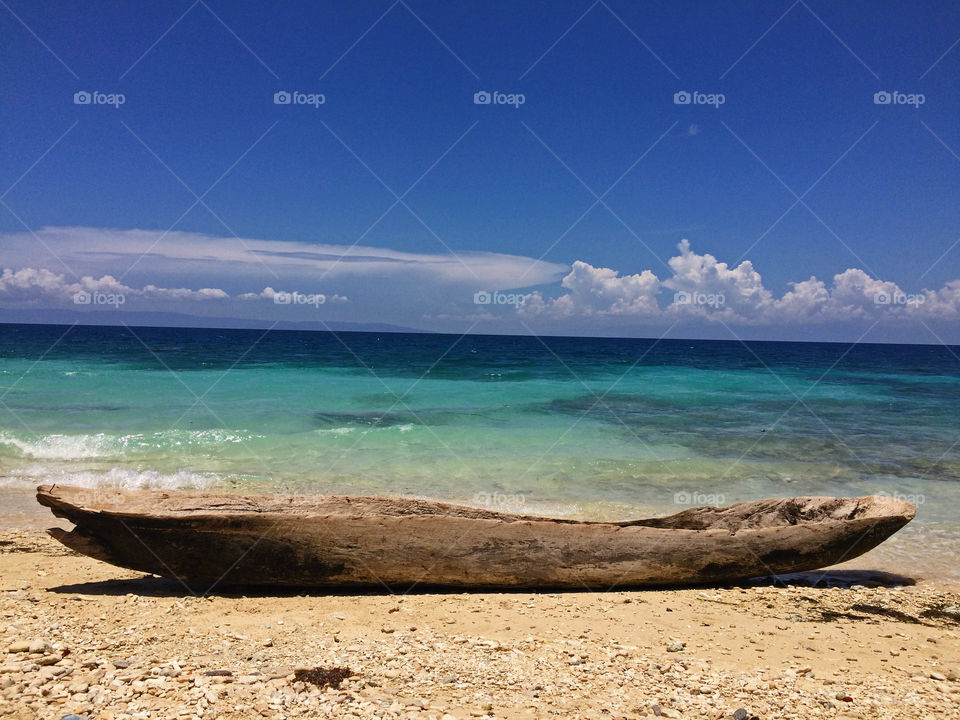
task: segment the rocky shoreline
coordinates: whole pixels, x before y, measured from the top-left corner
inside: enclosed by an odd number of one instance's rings
[[[960,595],[955,587],[927,582],[911,585],[892,577],[827,575],[816,587],[810,574],[783,586],[767,581],[726,588],[566,593],[376,594],[220,594],[197,598],[177,584],[118,569],[73,553],[39,532],[0,533],[0,718],[61,718],[71,714],[84,718],[290,718],[335,717],[386,718],[626,718],[643,717],[722,718],[960,718]]]

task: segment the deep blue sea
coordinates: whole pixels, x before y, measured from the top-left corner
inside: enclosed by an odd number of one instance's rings
[[[390,494],[432,498],[526,512],[586,518],[623,518],[672,512],[694,504],[720,504],[767,496],[891,494],[916,502],[919,516],[892,546],[898,560],[960,552],[960,348],[900,345],[520,337],[64,326],[0,325],[0,486],[10,492],[52,482],[82,485],[298,493]]]

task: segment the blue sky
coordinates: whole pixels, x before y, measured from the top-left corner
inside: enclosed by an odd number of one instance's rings
[[[960,7],[945,3],[817,2],[722,3],[524,2],[191,3],[30,3],[6,0],[0,10],[0,129],[5,160],[0,167],[0,308],[35,319],[47,311],[104,312],[151,311],[234,318],[378,322],[442,331],[853,339],[960,342],[960,88]],[[278,91],[323,94],[319,106],[274,104]],[[523,105],[474,104],[478,91],[523,94]],[[123,105],[74,104],[75,92],[123,94]],[[124,304],[75,304],[78,290],[125,296]],[[723,95],[720,105],[675,103],[676,92]],[[323,296],[323,302],[276,302],[276,292]],[[474,302],[476,292],[502,290],[488,304]],[[892,104],[876,104],[875,93],[897,91]]]

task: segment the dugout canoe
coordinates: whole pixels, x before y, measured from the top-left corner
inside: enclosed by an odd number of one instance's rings
[[[48,533],[71,549],[110,564],[178,580],[192,586],[251,585],[342,588],[385,587],[392,590],[416,584],[465,588],[548,588],[593,589],[717,583],[826,567],[861,555],[889,537],[915,517],[915,506],[903,500],[878,496],[846,498],[806,497],[764,499],[721,507],[695,507],[670,516],[619,522],[592,522],[505,513],[424,500],[388,497],[241,495],[185,492],[89,490],[65,486],[40,486],[37,501],[76,526],[73,530],[51,529]]]

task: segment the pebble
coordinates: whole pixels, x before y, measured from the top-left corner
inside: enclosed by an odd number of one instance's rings
[[[285,596],[217,597],[211,601],[160,593],[96,596],[88,604],[38,590],[38,600],[0,592],[0,720],[26,718],[85,720],[82,711],[100,720],[190,720],[334,717],[367,720],[463,720],[470,717],[609,718],[643,717],[745,720],[809,718],[872,720],[945,719],[944,702],[956,700],[955,627],[946,617],[930,616],[929,629],[900,624],[887,635],[857,634],[857,623],[843,618],[820,623],[820,609],[844,613],[856,602],[894,607],[912,616],[956,602],[956,596],[927,586],[877,591],[864,584],[860,590],[819,590],[807,587],[764,588],[762,592],[717,587],[708,594],[722,605],[738,605],[736,612],[719,606],[690,619],[699,590],[644,593],[643,603],[656,610],[647,623],[654,627],[667,602],[673,607],[672,626],[646,629],[623,611],[635,608],[618,593],[411,596],[403,601],[395,626],[386,620],[396,600],[363,595],[333,598],[321,595],[299,604]],[[335,690],[295,681],[293,668],[347,667],[358,673]],[[709,646],[722,640],[734,658],[720,659]],[[804,627],[789,626],[784,619],[802,607]],[[626,634],[652,633],[632,646],[620,644]],[[51,582],[63,583],[62,570],[50,567]],[[338,623],[333,610],[350,606],[351,612]],[[113,570],[102,568],[86,578],[107,577]],[[769,658],[739,650],[765,648]],[[537,632],[541,618],[556,630]],[[516,613],[532,617],[529,631]],[[407,631],[413,617],[421,629]],[[940,643],[922,642],[929,634]],[[814,666],[819,680],[809,681]]]
[[[31,645],[31,641],[17,641],[8,646],[8,653],[24,653],[29,652]]]
[[[41,639],[34,639],[29,646],[29,652],[35,654],[45,654],[51,652],[52,648],[48,643]]]

